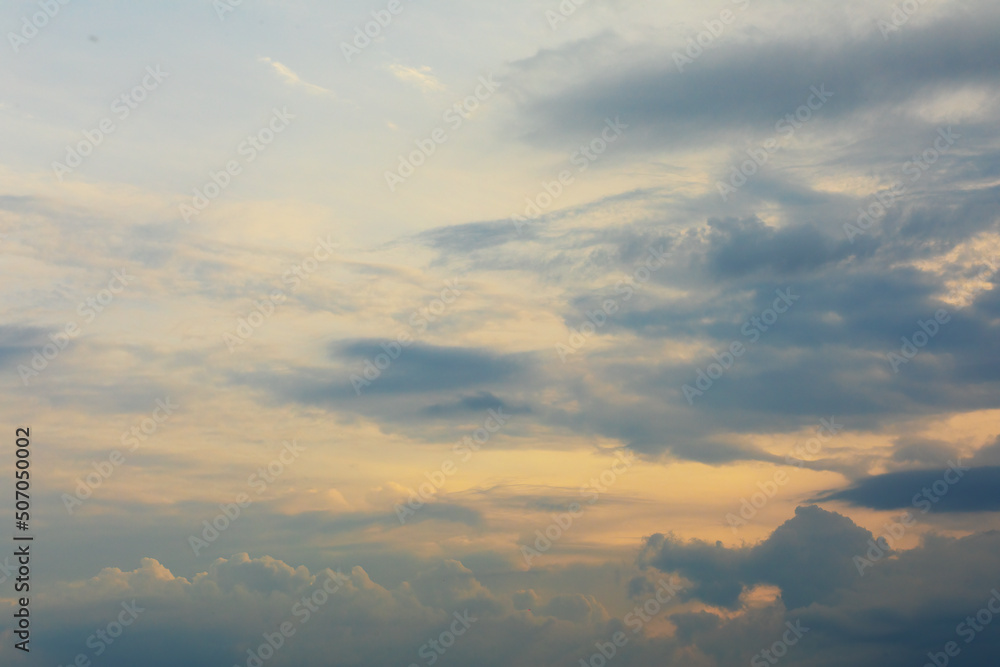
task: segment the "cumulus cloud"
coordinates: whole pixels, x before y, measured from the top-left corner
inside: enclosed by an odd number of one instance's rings
[[[143,559],[136,570],[105,569],[95,576],[37,596],[39,629],[55,639],[38,648],[46,660],[57,661],[96,650],[86,640],[119,615],[123,603],[140,612],[117,640],[104,646],[110,664],[127,664],[142,657],[156,666],[180,660],[196,665],[232,662],[239,664],[285,621],[296,631],[275,655],[273,664],[322,665],[335,653],[345,664],[370,665],[418,662],[417,652],[454,625],[455,613],[475,621],[444,658],[494,666],[517,664],[562,665],[568,659],[587,658],[618,631],[629,638],[619,649],[622,664],[695,664],[724,667],[748,661],[797,629],[798,641],[787,647],[789,664],[814,666],[839,664],[851,660],[870,665],[890,655],[888,664],[901,666],[968,634],[968,618],[986,607],[996,592],[994,560],[998,534],[992,531],[955,539],[930,535],[916,549],[884,552],[859,571],[854,558],[871,555],[873,535],[844,516],[807,505],[756,546],[730,547],[658,534],[647,539],[637,554],[647,585],[618,584],[631,600],[612,612],[592,595],[568,592],[542,596],[529,588],[498,595],[460,561],[446,560],[425,566],[409,580],[390,586],[378,583],[361,566],[345,571],[289,565],[273,558],[240,554],[212,561],[207,570],[185,579],[151,558]],[[961,647],[976,665],[998,647],[995,634],[983,631]],[[681,599],[658,598],[656,582],[666,575]],[[777,586],[779,597],[755,599],[747,593],[762,586]],[[148,653],[149,646],[163,646],[164,655]],[[10,639],[9,621],[2,637]]]

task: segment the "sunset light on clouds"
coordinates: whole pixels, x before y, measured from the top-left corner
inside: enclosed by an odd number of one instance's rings
[[[228,667],[481,667],[996,666],[1000,646],[1000,570],[1000,5],[984,0],[698,1],[578,0],[447,1],[183,0],[156,2],[13,0],[3,7],[0,77],[0,277],[0,372],[5,430],[0,532],[0,665]]]

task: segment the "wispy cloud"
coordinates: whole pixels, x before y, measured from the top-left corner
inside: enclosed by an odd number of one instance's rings
[[[323,95],[333,95],[333,92],[327,89],[303,80],[298,74],[282,63],[267,57],[260,57],[259,61],[270,65],[287,83],[304,88],[308,92],[312,94]]]
[[[435,91],[444,90],[446,87],[433,75],[432,70],[429,66],[411,67],[396,63],[388,66],[388,69],[395,77],[404,82],[413,84],[425,91]]]

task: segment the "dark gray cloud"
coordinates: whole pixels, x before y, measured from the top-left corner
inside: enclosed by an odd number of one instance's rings
[[[776,529],[767,540],[756,546],[733,549],[696,540],[686,543],[671,536],[655,535],[648,539],[640,562],[663,571],[675,572],[696,584],[686,595],[717,606],[735,608],[740,605],[739,596],[747,588],[762,584],[771,584],[780,587],[785,606],[790,609],[805,607],[815,602],[829,602],[837,591],[853,582],[858,575],[850,557],[867,550],[870,532],[855,525],[847,517],[826,511],[816,506],[797,507],[795,517]]]
[[[804,225],[776,229],[755,218],[745,220],[727,219],[723,220],[709,219],[709,248],[706,255],[709,271],[722,277],[739,278],[758,272],[791,277],[805,272],[814,273],[829,263],[840,261],[854,254],[850,244],[846,239],[834,239],[824,234],[815,226]]]
[[[791,622],[809,629],[800,643],[789,649],[785,663],[812,667],[848,664],[905,666],[925,662],[928,652],[940,653],[947,642],[957,642],[964,660],[973,665],[990,665],[990,654],[1000,650],[1000,640],[992,630],[969,634],[969,621],[998,594],[993,551],[1000,545],[1000,532],[979,533],[960,539],[929,536],[917,549],[884,553],[859,572],[854,559],[869,554],[871,533],[842,516],[814,507],[799,507],[795,516],[756,546],[733,548],[660,536],[649,539],[640,561],[665,572],[677,572],[691,582],[690,597],[744,611],[729,621],[714,614],[681,612],[670,615],[679,628],[674,643],[664,640],[646,648],[647,659],[694,645],[714,658],[716,665],[735,665],[744,662],[779,638]],[[733,596],[761,583],[780,587],[782,604],[757,608],[743,606]]]
[[[416,343],[398,352],[398,356],[364,392],[374,394],[430,392],[505,383],[528,368],[528,355],[501,355],[485,350],[457,347],[436,346],[423,343]],[[363,364],[387,353],[382,346],[386,341],[373,339],[333,343],[330,347],[331,355],[353,365]]]
[[[671,51],[628,45],[612,34],[566,48],[564,53],[544,52],[515,64],[513,78],[524,101],[524,134],[533,142],[550,145],[591,135],[605,118],[619,116],[633,126],[629,131],[633,151],[682,146],[727,139],[735,130],[774,134],[775,122],[804,103],[813,86],[825,85],[835,95],[818,113],[823,119],[840,120],[875,109],[899,107],[935,86],[995,85],[1000,69],[1000,50],[994,38],[1000,15],[993,3],[976,2],[974,11],[964,11],[953,5],[951,11],[928,25],[910,25],[887,42],[875,27],[864,35],[829,35],[814,38],[770,36],[766,39],[721,40],[681,73],[677,71]],[[555,67],[564,70],[561,79],[551,76]],[[565,76],[568,63],[572,74]]]
[[[446,418],[451,416],[472,413],[481,414],[489,410],[500,408],[504,414],[517,415],[531,414],[532,408],[528,405],[513,405],[488,391],[482,391],[475,394],[462,396],[458,400],[446,403],[438,403],[428,406],[422,410],[423,414],[432,417]]]
[[[952,460],[952,466],[941,469],[907,470],[872,476],[859,481],[848,488],[830,493],[823,497],[823,501],[842,501],[853,505],[882,510],[909,508],[925,508],[931,512],[951,513],[962,512],[987,512],[1000,511],[1000,466],[988,466],[965,469],[966,463],[957,458]]]
[[[524,394],[518,383],[530,386],[533,374],[530,354],[502,354],[483,349],[413,343],[410,347],[389,350],[395,356],[387,367],[384,361],[390,357],[383,345],[391,342],[387,339],[366,339],[333,342],[328,345],[329,355],[337,365],[303,367],[274,371],[265,369],[232,374],[231,381],[254,388],[269,402],[291,402],[322,406],[349,414],[353,412],[377,416],[388,425],[430,423],[446,419],[469,421],[479,412],[484,420],[489,409],[509,408],[509,414],[526,414],[530,409],[518,395]],[[383,370],[376,369],[375,362],[383,366]]]

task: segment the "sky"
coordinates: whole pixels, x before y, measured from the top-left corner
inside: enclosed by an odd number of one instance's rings
[[[30,589],[18,589],[15,547],[0,551],[0,654],[4,665],[254,667],[482,667],[991,666],[1000,648],[1000,289],[1000,5],[986,0],[707,1],[537,0],[479,3],[450,0],[179,0],[141,3],[8,0],[0,13],[0,388],[3,398],[3,538],[30,534]],[[18,428],[30,431],[30,529],[14,527]],[[30,609],[30,644],[15,614]]]

